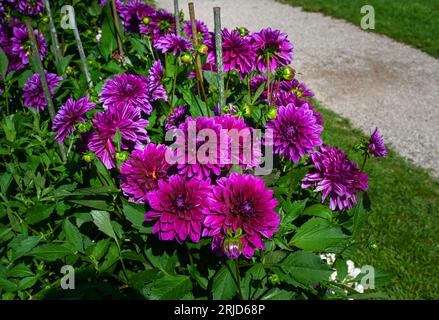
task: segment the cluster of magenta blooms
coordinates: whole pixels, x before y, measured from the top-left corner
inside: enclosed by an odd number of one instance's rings
[[[146,220],[155,222],[153,232],[162,240],[172,240],[181,243],[188,240],[198,242],[203,237],[212,237],[212,249],[220,255],[225,253],[229,258],[252,257],[256,249],[264,249],[263,238],[271,238],[278,229],[281,217],[275,210],[278,202],[263,180],[249,172],[257,163],[255,153],[246,159],[240,154],[239,165],[246,174],[229,173],[231,165],[224,161],[224,150],[218,145],[215,163],[196,163],[170,164],[165,157],[169,146],[151,143],[147,132],[148,118],[158,100],[169,100],[163,84],[163,68],[161,60],[155,60],[147,76],[125,73],[106,80],[99,95],[99,101],[92,102],[88,95],[78,100],[68,99],[54,118],[52,127],[60,144],[68,136],[76,134],[83,148],[94,155],[110,170],[119,170],[120,186],[129,201],[148,205],[150,209],[145,215]],[[310,168],[302,182],[302,188],[309,188],[322,193],[322,203],[329,197],[329,207],[333,210],[350,209],[356,202],[356,193],[367,188],[367,175],[338,148],[322,144],[323,119],[310,102],[313,93],[295,78],[286,80],[273,79],[260,96],[260,101],[275,108],[278,114],[266,123],[266,128],[273,130],[273,151],[285,160],[297,163],[306,158]],[[242,79],[247,78],[254,93],[267,79],[267,72],[274,74],[281,68],[289,65],[293,58],[293,47],[285,33],[269,28],[250,34],[239,29],[222,31],[223,60],[224,72],[235,71]],[[181,21],[182,28],[180,37],[176,35],[175,16],[163,10],[158,10],[140,1],[117,2],[117,9],[126,32],[143,33],[156,51],[175,55],[192,54],[198,49],[193,46],[190,22]],[[189,121],[195,122],[197,131],[208,128],[219,134],[222,129],[252,129],[231,105],[225,115],[215,108],[215,116],[191,118],[186,105],[174,109],[167,119],[164,130],[179,129],[187,135]],[[27,39],[18,21],[11,20],[1,26],[1,41],[7,43],[7,54],[25,64],[29,52],[23,52]],[[23,103],[38,110],[45,110],[45,100],[38,74],[28,79],[23,89]],[[197,21],[198,39],[207,48],[204,70],[216,71],[214,37],[203,22]],[[382,158],[387,152],[380,134],[376,129],[370,139],[367,152]],[[54,74],[46,73],[51,93],[62,79]],[[43,36],[39,34],[42,58],[46,50]],[[120,151],[130,154],[118,167]],[[114,137],[120,133],[120,146],[115,145]],[[20,64],[10,64],[10,68],[19,68]],[[196,141],[197,148],[205,141]]]

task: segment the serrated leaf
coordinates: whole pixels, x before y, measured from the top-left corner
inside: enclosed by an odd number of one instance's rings
[[[34,276],[34,274],[28,266],[22,263],[23,264],[19,264],[10,269],[6,271],[6,276],[9,277],[14,277],[18,278],[29,277]]]
[[[143,205],[136,204],[128,202],[126,199],[122,199],[122,204],[125,216],[132,224],[134,227],[138,228],[142,227],[143,229],[143,224],[144,220],[145,210]]]
[[[9,243],[8,247],[14,251],[13,258],[17,259],[23,256],[29,252],[39,243],[41,237],[35,236],[18,235]]]
[[[66,247],[60,244],[45,244],[37,247],[32,250],[29,255],[35,256],[37,258],[48,261],[54,261],[62,258],[66,256],[67,255],[72,254],[72,251]]]
[[[319,217],[315,217],[306,222],[299,228],[289,244],[305,250],[314,251],[324,251],[325,249],[339,244],[348,238],[348,236],[344,234],[339,226]]]
[[[95,209],[102,210],[108,210],[109,208],[106,201],[104,200],[76,200],[78,199],[72,200],[68,199],[67,201],[84,206]]]
[[[101,266],[100,264],[99,270],[100,272],[104,272],[108,270],[110,268],[118,261],[120,253],[118,248],[116,244],[114,243],[112,243],[105,257],[105,259]]]
[[[230,300],[235,296],[236,292],[236,285],[234,281],[233,277],[230,271],[228,266],[224,264],[214,277],[212,281],[212,295],[214,300]],[[232,264],[228,260],[227,263]]]
[[[327,220],[331,221],[332,219],[332,210],[320,204],[316,204],[306,208],[303,212],[304,215],[320,217]]]
[[[261,300],[291,300],[295,295],[295,293],[290,291],[283,290],[278,288],[273,288],[262,297]]]
[[[0,74],[4,75],[3,76],[4,79],[7,71],[8,65],[8,59],[5,53],[1,48],[0,50]]]
[[[95,260],[99,261],[104,255],[106,252],[108,248],[110,243],[110,239],[108,238],[106,239],[104,239],[97,242],[91,254],[95,259]]]
[[[0,277],[0,289],[1,289],[8,292],[15,291],[19,290],[18,289],[17,284],[2,277]]]
[[[151,290],[150,299],[157,300],[176,300],[184,298],[192,289],[192,283],[188,276],[178,275],[177,276],[171,275],[165,275],[165,276],[154,281]]]
[[[323,281],[328,281],[330,274],[331,276],[332,271],[329,266],[322,262],[320,258],[311,252],[305,251],[299,251],[289,255],[283,260],[281,264],[281,268],[286,272],[296,281],[302,284],[307,285],[311,285],[315,283],[319,283]]]
[[[78,251],[82,253],[84,252],[84,248],[81,234],[78,228],[72,224],[67,218],[64,222],[64,230],[66,237],[67,241],[72,244],[76,251]]]
[[[26,215],[25,219],[27,223],[27,224],[31,225],[37,223],[46,219],[52,214],[55,208],[55,205],[38,204],[38,205],[28,209]]]
[[[93,221],[100,231],[101,231],[110,237],[116,240],[117,242],[117,238],[110,220],[110,215],[108,212],[104,211],[98,211],[94,210],[90,212],[93,218]]]

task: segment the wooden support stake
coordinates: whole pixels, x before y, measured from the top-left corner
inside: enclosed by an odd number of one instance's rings
[[[119,19],[116,6],[116,0],[112,0],[112,7],[114,26],[115,28],[118,45],[119,51],[120,56],[124,57],[124,52],[122,38],[119,25]]]
[[[195,64],[196,78],[200,88],[199,94],[200,94],[202,99],[205,103],[208,116],[210,116],[210,111],[208,106],[205,92],[204,87],[204,81],[202,73],[201,59],[197,51],[198,45],[199,45],[198,40],[198,32],[196,26],[196,20],[195,15],[194,4],[195,3],[191,2],[187,5],[189,6],[189,10],[191,25],[192,34],[194,50],[196,55],[195,60]]]
[[[178,1],[180,0],[174,0],[174,11],[175,19],[176,31],[176,35],[179,36],[181,35],[180,23],[179,10],[179,5]]]

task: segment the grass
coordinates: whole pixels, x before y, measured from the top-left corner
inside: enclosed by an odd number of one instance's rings
[[[358,26],[359,26],[363,15],[360,10],[363,5],[372,5],[375,10],[375,30],[369,30],[372,32],[378,32],[399,41],[420,49],[434,57],[439,58],[439,1],[435,0],[331,0],[278,0],[284,3],[302,7],[305,11],[320,12],[338,18],[344,19]]]
[[[378,245],[378,250],[366,249],[354,258],[359,265],[370,264],[377,268],[383,269],[394,272],[398,277],[385,290],[391,299],[439,299],[439,181],[431,177],[427,171],[416,166],[403,158],[390,148],[389,155],[385,158],[368,160],[365,169],[369,176],[369,188],[368,192],[372,202],[372,209],[368,218],[368,224],[363,231],[364,240],[368,240]],[[362,132],[351,127],[349,121],[320,106],[318,108],[325,120],[325,129],[322,135],[325,143],[337,146],[347,151],[350,158],[360,164],[362,157],[352,151],[352,146],[362,139],[366,138]]]

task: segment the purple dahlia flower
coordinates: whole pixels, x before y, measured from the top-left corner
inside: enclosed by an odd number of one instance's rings
[[[206,43],[208,42],[210,38],[210,34],[207,26],[203,21],[197,20],[196,21],[196,29],[197,31],[199,44]],[[191,21],[187,21],[183,26],[183,30],[184,30],[186,36],[191,40],[193,39],[192,34],[192,26]]]
[[[95,106],[95,103],[89,101],[89,97],[88,95],[76,101],[71,98],[61,107],[53,120],[52,130],[57,132],[55,136],[59,143],[62,143],[66,136],[72,134],[75,129],[76,124],[85,121],[84,115]]]
[[[377,127],[376,127],[370,138],[370,143],[368,146],[369,152],[373,154],[376,157],[384,157],[386,156],[388,152],[385,146],[382,135],[379,132]]]
[[[174,34],[170,34],[162,37],[156,41],[155,45],[156,49],[161,50],[162,53],[172,52],[175,56],[193,49],[191,43],[186,39],[181,36],[178,36]]]
[[[317,119],[314,115],[313,111],[307,104],[300,107],[293,106],[295,104],[290,104],[285,107],[281,106],[278,110],[278,115],[276,119],[268,121],[265,127],[273,130],[273,137],[274,153],[282,155],[296,163],[300,162],[300,158],[313,151],[315,147],[323,145],[320,137],[323,127],[317,123]]]
[[[151,6],[144,2],[140,1],[127,1],[127,2],[119,4],[118,12],[125,30],[129,32],[139,32],[139,28],[142,24],[142,19],[145,17],[151,18],[155,14],[156,10]]]
[[[169,116],[165,125],[165,130],[169,130],[176,129],[179,125],[185,121],[187,113],[188,113],[188,107],[187,105],[183,105],[174,109],[174,111]]]
[[[196,118],[188,117],[185,122],[178,127],[184,134],[177,136],[177,144],[185,147],[184,163],[178,163],[179,174],[188,177],[198,177],[203,179],[208,178],[212,175],[219,176],[221,173],[221,169],[225,167],[225,161],[227,163],[228,147],[221,143],[221,125],[215,122],[214,118],[200,117]],[[177,154],[177,158],[184,155]],[[205,137],[202,134],[211,134]],[[228,146],[229,139],[225,142]]]
[[[150,18],[150,22],[147,24],[140,24],[140,33],[148,35],[152,38],[154,44],[160,38],[166,35],[175,33],[175,16],[165,10],[157,10]]]
[[[221,125],[222,129],[227,130],[230,138],[230,146],[228,158],[231,164],[228,166],[230,168],[232,164],[239,164],[243,170],[246,170],[254,167],[260,163],[260,158],[262,155],[261,148],[252,144],[253,142],[260,143],[256,136],[254,142],[253,138],[254,130],[247,125],[244,120],[230,114],[226,114],[224,115],[215,117],[215,122]]]
[[[227,72],[231,70],[238,71],[242,77],[245,75],[249,74],[255,69],[256,53],[247,39],[240,36],[236,29],[229,32],[226,28],[222,30],[223,63],[224,71]],[[212,37],[209,45],[210,49],[208,54],[207,63],[215,64],[215,44],[214,39]]]
[[[153,228],[153,233],[158,235],[160,240],[175,240],[180,244],[189,237],[194,242],[199,242],[201,235],[203,221],[209,209],[208,195],[211,189],[210,180],[203,180],[196,178],[187,180],[183,177],[178,175],[169,176],[169,183],[161,179],[158,183],[158,190],[154,191],[148,193],[147,198],[152,209],[145,214],[145,220],[150,221],[157,220]]]
[[[288,39],[288,35],[278,30],[274,30],[270,28],[264,28],[260,32],[254,33],[248,36],[250,43],[257,52],[257,69],[262,72],[267,72],[267,58],[268,56],[270,70],[273,74],[276,68],[290,64],[293,57],[293,46]]]
[[[31,45],[29,39],[29,35],[27,30],[25,26],[19,27],[13,27],[13,32],[11,52],[16,55],[20,57],[23,65],[27,65],[29,62],[29,56],[31,52]],[[39,51],[42,61],[45,56],[46,52],[46,44],[44,36],[40,34],[38,30],[34,30],[34,34],[39,47]]]
[[[102,88],[102,92],[99,94],[100,100],[103,104],[104,109],[113,108],[122,109],[126,106],[137,108],[149,115],[152,111],[147,83],[144,77],[132,74],[123,74],[121,75],[115,75],[113,79],[107,79]]]
[[[88,148],[96,154],[100,158],[107,169],[113,168],[115,165],[114,159],[115,155],[115,148],[113,140],[118,129],[121,134],[121,149],[129,151],[141,148],[145,143],[149,142],[149,138],[147,134],[146,128],[149,123],[147,120],[141,118],[140,110],[128,105],[118,108],[110,108],[103,112],[98,112],[92,122],[95,130],[90,138],[88,142]]]
[[[130,201],[140,203],[145,203],[147,200],[147,192],[158,189],[158,182],[162,179],[167,180],[168,172],[170,165],[166,160],[165,156],[168,149],[165,145],[156,145],[149,142],[143,150],[139,149],[132,152],[132,157],[123,163],[120,169],[121,175],[121,188],[125,196],[128,196]]]
[[[213,236],[212,249],[216,252],[220,252],[229,228],[234,235],[238,228],[242,229],[243,234],[241,239],[243,246],[243,256],[248,259],[253,256],[255,249],[264,249],[264,244],[262,238],[271,238],[273,233],[277,231],[280,221],[280,217],[274,210],[278,202],[273,196],[273,192],[266,188],[263,180],[252,175],[241,175],[233,172],[230,176],[219,179],[210,194],[210,199],[209,212],[204,221],[205,228],[203,232],[203,236]]]
[[[163,68],[160,60],[156,60],[152,65],[146,82],[150,97],[151,101],[162,100],[169,100],[167,95],[166,90],[161,82],[163,77]]]
[[[327,146],[320,148],[320,151],[315,151],[310,157],[310,162],[313,166],[302,181],[302,188],[308,188],[315,187],[314,192],[322,192],[322,203],[329,196],[330,202],[329,207],[333,210],[340,210],[352,208],[356,202],[356,193],[361,190],[367,190],[368,175],[358,169],[357,164],[348,159],[346,153],[335,147]]]
[[[46,105],[46,100],[41,81],[38,73],[35,73],[28,79],[23,88],[23,94],[22,96],[25,106],[32,107],[36,109],[37,111],[44,110]],[[58,87],[59,82],[63,79],[55,74],[49,73],[45,71],[45,74],[51,96],[54,97],[54,88]]]
[[[43,0],[17,0],[16,3],[18,6],[18,11],[23,14],[28,15],[36,15],[42,12],[43,8]]]

